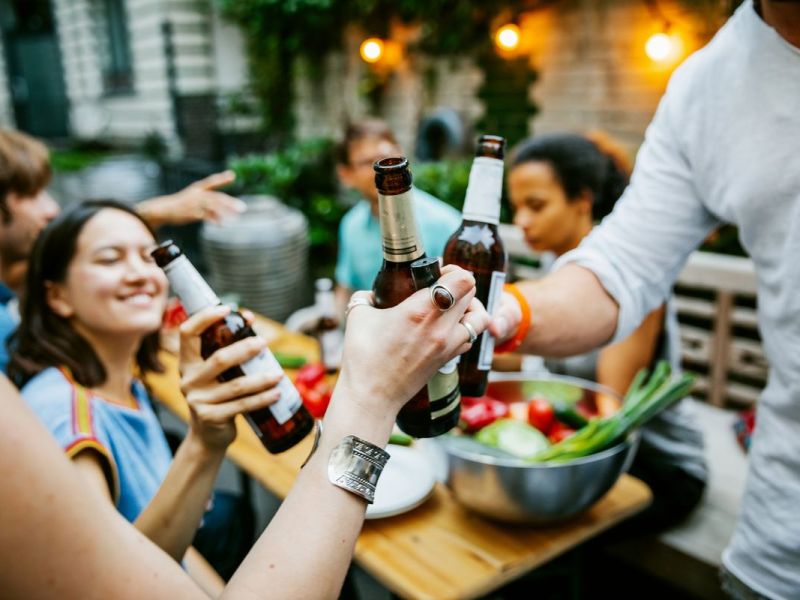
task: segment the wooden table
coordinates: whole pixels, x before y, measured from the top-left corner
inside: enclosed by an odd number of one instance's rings
[[[609,493],[583,515],[557,527],[530,528],[497,524],[470,513],[456,503],[446,487],[438,483],[431,498],[415,510],[395,517],[366,522],[356,546],[355,560],[390,590],[404,598],[468,599],[486,594],[558,556],[646,507],[652,498],[646,485],[631,476],[623,475]],[[286,497],[311,446],[311,436],[285,453],[273,456],[267,452],[246,422],[239,417],[237,438],[227,451],[230,459],[278,497]],[[179,388],[176,357],[164,353],[165,374],[147,377],[156,398],[185,421],[188,417],[188,409]],[[285,331],[276,323],[260,319],[257,327],[274,351],[305,356],[312,361],[318,359],[319,353],[314,339]]]

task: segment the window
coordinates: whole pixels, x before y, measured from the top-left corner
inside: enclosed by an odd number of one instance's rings
[[[95,0],[94,4],[97,11],[97,35],[101,52],[104,90],[108,93],[114,93],[132,91],[133,87],[133,71],[124,0]]]

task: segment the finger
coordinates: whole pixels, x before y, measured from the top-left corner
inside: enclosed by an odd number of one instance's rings
[[[231,368],[236,367],[255,357],[266,348],[266,342],[260,337],[248,337],[216,351],[197,368],[193,375],[194,381],[205,382],[214,380],[221,374]]]
[[[485,330],[489,322],[489,315],[483,308],[478,310],[467,312],[455,328],[452,335],[452,339],[454,344],[454,355],[461,354],[469,350],[475,343],[479,343],[480,337]],[[475,342],[470,342],[470,334],[465,323],[471,326],[474,331],[478,336]]]
[[[436,284],[445,286],[453,295],[457,302],[467,294],[471,290],[475,289],[475,280],[472,273],[454,265],[450,265],[453,267],[440,277]]]
[[[204,219],[217,222],[234,215],[242,213],[246,210],[246,204],[236,198],[220,192],[206,192],[204,210],[205,212]]]
[[[273,387],[273,389],[220,404],[209,404],[194,408],[195,412],[200,416],[202,420],[208,423],[223,423],[229,421],[239,414],[249,412],[267,407],[273,404],[279,400],[281,395],[279,389]]]
[[[179,326],[180,336],[180,341],[182,353],[190,347],[195,338],[212,325],[230,313],[230,307],[225,305],[219,305],[207,308],[200,311],[190,317]]]
[[[346,317],[349,321],[351,313],[356,312],[362,307],[369,308],[374,306],[375,299],[373,291],[360,290],[353,293],[350,298],[345,313]]]
[[[446,274],[454,271],[455,269],[460,268],[456,265],[452,264],[446,264],[448,265],[443,265],[441,268],[441,275],[445,275]]]
[[[243,316],[248,325],[252,325],[252,324],[255,320],[255,316],[253,312],[247,309],[239,309],[240,314]]]
[[[235,172],[231,170],[226,170],[221,172],[210,175],[197,182],[195,184],[207,190],[213,190],[228,185],[234,181],[236,177]]]
[[[252,375],[247,375],[222,383],[216,383],[191,392],[187,398],[192,405],[207,404],[217,404],[257,394],[275,388],[283,377],[283,373],[259,373]]]

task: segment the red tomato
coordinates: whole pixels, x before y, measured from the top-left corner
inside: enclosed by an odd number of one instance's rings
[[[461,427],[468,433],[473,433],[499,419],[503,418],[508,415],[509,409],[507,404],[488,396],[476,397],[462,397],[462,408],[460,418]]]
[[[540,397],[534,397],[529,402],[527,408],[527,415],[528,423],[546,435],[551,429],[555,421],[555,417],[553,408],[548,401]]]
[[[550,431],[549,430],[548,439],[554,444],[559,442],[574,434],[576,430],[569,427],[560,422],[556,421]]]

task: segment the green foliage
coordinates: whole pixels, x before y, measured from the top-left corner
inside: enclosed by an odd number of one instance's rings
[[[62,172],[75,172],[97,163],[108,157],[110,153],[103,151],[69,149],[67,150],[53,150],[50,154],[50,160],[53,171],[57,173]]]
[[[471,160],[450,160],[446,161],[419,163],[412,166],[414,185],[420,189],[429,193],[446,203],[461,211],[463,204],[468,183]]]
[[[288,205],[300,210],[308,218],[310,242],[315,259],[321,256],[334,261],[339,222],[346,209],[337,199],[338,188],[335,173],[335,164],[332,141],[325,139],[314,139],[291,144],[283,150],[263,155],[250,155],[230,160],[229,167],[236,172],[236,193],[241,194],[267,194],[275,196]]]
[[[462,56],[491,44],[489,26],[499,13],[517,6],[512,0],[485,0],[479,3],[465,2],[458,0],[269,0],[215,0],[225,16],[240,26],[246,37],[251,65],[253,91],[260,101],[263,126],[279,145],[290,137],[293,126],[291,95],[294,58],[303,58],[306,66],[318,80],[323,75],[322,60],[327,53],[341,47],[343,31],[348,24],[357,24],[372,35],[386,36],[392,21],[421,24],[421,36],[417,44],[420,50],[436,55]],[[380,93],[381,86],[367,86],[370,93]],[[370,98],[373,104],[378,103],[375,98]]]

